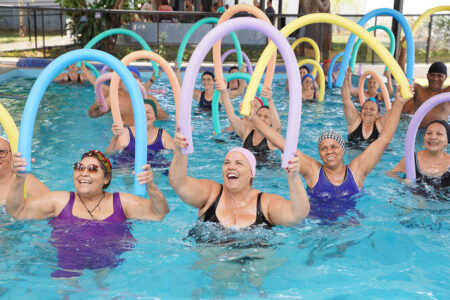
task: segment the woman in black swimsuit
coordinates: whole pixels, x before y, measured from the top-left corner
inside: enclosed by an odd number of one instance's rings
[[[205,71],[201,76],[201,80],[204,91],[199,90],[195,89],[194,91],[193,98],[199,103],[199,107],[210,111],[212,108],[212,101],[214,93],[214,83],[215,77],[213,73],[209,71]],[[175,61],[174,67],[176,74],[178,80],[181,86],[182,83],[179,66]]]
[[[86,76],[82,73],[79,73],[80,69],[81,68],[78,68],[76,64],[71,64],[73,65],[69,65],[68,70],[69,72],[60,73],[53,81],[55,82],[64,83],[79,83],[83,82],[87,80]]]
[[[239,136],[243,141],[243,147],[253,152],[259,153],[264,151],[276,149],[276,147],[269,142],[267,140],[260,132],[254,129],[250,122],[246,118],[240,119],[235,113],[229,97],[228,92],[224,83],[220,83],[216,82],[216,88],[221,94],[221,99],[224,105],[227,116],[231,124],[232,128]],[[280,133],[281,133],[281,123],[276,109],[273,103],[271,90],[263,89],[261,96],[267,99],[269,106],[262,106],[258,108],[257,114],[268,126],[272,126],[273,129]]]
[[[348,125],[348,141],[354,143],[366,142],[370,144],[377,139],[383,127],[383,125],[389,114],[389,111],[381,117],[380,114],[380,106],[377,100],[373,97],[366,100],[362,107],[360,112],[357,112],[351,99],[351,97],[347,82],[351,77],[351,72],[347,70],[345,79],[341,91],[344,107],[344,112]]]
[[[185,148],[187,144],[185,137],[176,131],[174,140],[176,147],[169,172],[169,182],[179,197],[186,203],[197,208],[200,220],[219,223],[224,227],[246,228],[256,225],[270,226],[275,225],[291,226],[297,224],[308,215],[309,209],[308,197],[298,174],[299,170],[299,156],[294,157],[286,169],[290,194],[290,201],[278,195],[263,193],[253,188],[252,185],[256,170],[256,161],[252,153],[244,148],[238,147],[231,149],[226,156],[222,168],[223,184],[207,179],[199,179],[187,176],[187,156],[181,153],[181,148]]]
[[[416,178],[418,182],[434,187],[437,191],[450,186],[450,154],[446,153],[445,150],[449,142],[450,136],[450,126],[446,121],[440,120],[436,120],[429,123],[425,130],[424,141],[425,150],[415,153],[415,158]],[[405,173],[405,162],[403,157],[400,162],[391,170],[387,172],[387,174],[396,178],[400,178],[397,173]]]

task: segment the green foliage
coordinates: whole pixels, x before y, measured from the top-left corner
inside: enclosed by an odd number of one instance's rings
[[[87,12],[65,12],[71,19],[67,26],[78,45],[83,46],[87,43],[94,37],[101,32],[113,28],[119,28],[124,23],[129,22],[131,18],[131,14],[113,14],[109,13],[98,15],[96,19],[95,12],[91,11]],[[66,8],[81,8],[93,10],[98,9],[137,9],[138,3],[130,0],[125,0],[122,6],[115,0],[97,0],[88,4],[85,0],[55,0],[56,3],[60,3],[61,7]],[[116,38],[111,38],[104,42],[103,48],[107,42],[110,46],[115,44]]]

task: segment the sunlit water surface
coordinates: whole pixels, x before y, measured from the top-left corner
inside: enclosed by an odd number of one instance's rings
[[[83,299],[87,297],[123,298],[242,298],[398,298],[443,299],[450,297],[449,234],[450,209],[448,196],[438,201],[414,195],[403,185],[384,174],[400,160],[404,152],[404,139],[409,117],[403,117],[393,141],[377,166],[366,179],[362,198],[358,198],[356,211],[332,224],[324,225],[309,218],[294,228],[276,227],[272,230],[259,229],[254,232],[232,232],[235,243],[219,245],[200,244],[187,236],[197,217],[197,211],[181,201],[170,187],[163,169],[155,170],[155,181],[166,197],[171,211],[162,222],[132,221],[132,234],[137,241],[133,250],[123,253],[124,262],[114,269],[101,272],[87,270],[76,280],[55,280],[49,275],[57,269],[56,251],[49,243],[51,228],[46,221],[13,221],[2,208],[0,215],[0,247],[2,255],[0,262],[0,295],[10,299],[34,295],[44,299],[58,299],[68,296],[72,299]],[[94,99],[94,89],[89,86],[51,84],[41,103],[34,128],[32,155],[36,160],[32,172],[52,190],[73,190],[71,165],[85,152],[91,149],[106,149],[112,135],[111,130],[112,119],[110,115],[91,120],[86,112]],[[221,165],[225,154],[231,147],[240,145],[240,141],[232,134],[223,134],[219,139],[213,135],[211,116],[203,112],[198,112],[194,103],[193,120],[195,152],[188,159],[189,175],[221,182]],[[304,104],[298,149],[318,160],[317,139],[323,129],[335,129],[346,136],[346,125],[339,90],[327,91],[324,104]],[[280,151],[271,157],[272,161],[259,168],[253,187],[269,193],[274,193],[290,198],[285,173],[280,167]],[[0,102],[5,106],[19,126],[26,98],[35,80],[16,78],[1,84],[0,94],[14,96],[0,98]],[[160,79],[153,88],[169,90],[167,95],[155,95],[172,118],[167,122],[156,123],[173,135],[175,124],[173,96],[167,79]],[[284,77],[276,75],[273,88],[275,101],[285,130],[287,122],[288,100]],[[109,191],[133,192],[131,169],[123,169],[115,171]],[[348,150],[344,159],[347,164],[362,151]],[[228,125],[225,114],[220,112],[222,128]],[[417,149],[423,145],[423,134],[418,134]],[[216,228],[203,228],[212,232]],[[235,99],[236,109],[240,99]]]

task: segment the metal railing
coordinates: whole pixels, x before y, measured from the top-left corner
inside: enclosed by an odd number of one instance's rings
[[[83,9],[54,7],[54,5],[32,5],[28,2],[26,6],[8,5],[0,5],[0,19],[5,18],[16,18],[21,15],[20,11],[26,11],[29,41],[32,41],[32,35],[34,35],[35,45],[35,49],[42,48],[44,58],[46,54],[46,48],[45,43],[46,35],[49,31],[45,24],[45,19],[49,17],[57,17],[59,20],[58,30],[52,30],[52,32],[58,31],[62,37],[66,29],[66,25],[64,21],[68,13],[78,12],[86,15],[93,14],[102,16],[116,14],[128,14],[130,17],[138,15],[139,19],[150,20],[156,24],[156,46],[159,48],[161,29],[160,23],[170,20],[180,22],[188,21],[193,22],[205,17],[220,17],[220,13],[193,12],[177,11],[170,12],[129,10],[95,9]],[[430,55],[432,51],[432,34],[434,27],[434,20],[437,15],[432,15],[427,22],[428,22],[427,38],[424,51],[426,52],[423,59],[427,64],[430,60]],[[281,29],[282,24],[286,24],[289,18],[297,18],[305,14],[268,14],[269,17],[273,17],[276,21],[276,26]],[[389,23],[391,24],[393,18],[382,16],[378,16],[371,20],[366,27],[382,23],[379,19],[386,18],[390,18]],[[320,49],[323,49],[323,24],[320,23],[318,43]],[[371,56],[369,61],[373,64],[380,61],[372,50],[370,50]],[[40,29],[42,37],[42,47],[38,47],[38,36],[39,18],[40,20]],[[350,19],[357,20],[364,15],[340,15]],[[405,15],[406,18],[410,20],[410,25],[412,25],[412,19],[419,17],[419,15]],[[293,34],[297,36],[302,36],[302,28]],[[448,18],[450,14],[440,14],[437,16]],[[339,29],[332,25],[332,32],[338,32]],[[248,15],[244,13],[236,16]],[[19,11],[19,13],[14,13],[14,11]],[[373,35],[377,35],[376,30]]]

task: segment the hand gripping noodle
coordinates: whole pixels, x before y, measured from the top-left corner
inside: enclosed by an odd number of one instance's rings
[[[19,150],[27,161],[26,172],[31,172],[31,151],[33,128],[40,102],[48,86],[54,77],[71,64],[81,60],[96,60],[108,65],[122,78],[129,92],[132,103],[136,130],[135,175],[134,190],[136,195],[145,196],[146,187],[137,181],[137,174],[147,162],[147,147],[146,143],[147,139],[146,122],[145,111],[142,96],[136,81],[129,70],[117,59],[111,55],[99,50],[87,49],[81,49],[68,52],[60,56],[53,61],[42,71],[32,87],[25,106],[21,122],[19,138]]]
[[[269,23],[254,18],[246,17],[235,18],[217,26],[206,35],[200,42],[192,55],[185,73],[182,87],[180,105],[180,131],[186,138],[189,145],[186,149],[182,149],[183,154],[188,154],[193,152],[191,120],[192,97],[194,89],[194,83],[200,68],[201,63],[215,42],[230,32],[243,29],[254,30],[266,34],[279,48],[285,63],[289,81],[294,86],[300,86],[300,75],[295,55],[292,50],[287,40]],[[282,166],[286,167],[290,159],[295,155],[300,128],[301,110],[301,89],[290,89],[289,94],[289,103],[288,126],[286,136],[286,146],[284,152]],[[252,98],[253,99],[255,93],[253,93]]]

